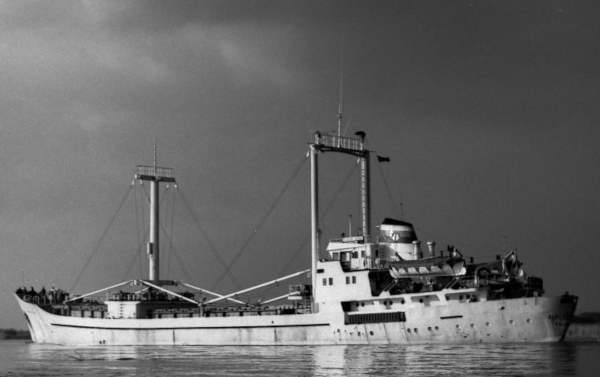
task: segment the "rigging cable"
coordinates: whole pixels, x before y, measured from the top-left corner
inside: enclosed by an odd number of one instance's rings
[[[180,265],[181,268],[187,280],[190,284],[194,283],[192,280],[191,276],[185,267],[185,265],[179,255],[174,245],[173,240],[171,234],[169,234],[166,228],[167,227],[161,225],[164,231],[164,234],[168,239],[169,244],[172,251]]]
[[[190,213],[195,224],[202,234],[210,249],[216,257],[220,264],[221,264],[222,268],[226,270],[231,280],[234,284],[238,290],[241,289],[241,286],[235,277],[228,269],[227,271],[227,266],[225,262],[219,253],[217,249],[208,236],[207,232],[202,226],[199,221],[198,216],[194,212],[189,204],[187,198],[181,190],[178,184],[177,188],[179,193],[180,194],[184,204]]]
[[[110,228],[115,220],[125,201],[131,191],[133,187],[133,184],[129,186],[129,187],[126,193],[119,204],[116,211],[110,221],[107,227],[104,231],[102,235],[94,248],[91,254],[88,258],[84,266],[75,280],[71,287],[70,292],[74,292],[74,290],[82,276],[85,270],[98,250],[100,245],[107,234]]]
[[[323,212],[319,217],[319,222],[323,221],[333,207],[339,196],[347,184],[359,165],[358,161],[349,172],[331,200],[326,207]],[[280,271],[276,276],[284,276],[287,272],[289,268],[297,258],[298,256],[302,254],[302,251],[306,246],[310,239],[311,235],[309,233],[303,240],[299,247],[295,251]],[[264,293],[267,294],[272,290],[273,286],[272,286]]]
[[[401,216],[401,219],[404,219],[404,216],[402,204],[402,198],[400,198],[400,209],[398,209],[398,207],[394,199],[384,175],[383,170],[381,166],[381,163],[378,158],[374,158],[377,162],[377,166],[379,170],[381,176],[389,198],[392,204],[393,208],[396,213],[396,214]],[[374,153],[376,152],[370,152],[373,153],[376,157],[378,156]]]
[[[255,237],[258,232],[272,213],[275,208],[279,202],[301,170],[308,158],[304,157],[300,163],[296,168],[293,173],[266,212],[260,220],[258,224],[231,261],[224,272],[218,278],[211,288],[211,291],[215,289],[226,274],[231,275],[231,268],[237,261],[242,254],[250,243]]]
[[[290,186],[300,171],[307,159],[308,158],[303,158],[300,164],[299,164],[278,195],[261,219],[255,229],[251,234],[246,240],[240,249],[230,263],[227,268],[227,270],[231,270],[232,267],[236,262],[256,235],[258,231],[264,224],[273,211],[274,209]],[[224,276],[226,272],[223,272],[220,277],[216,281],[211,289],[213,289],[217,286]]]

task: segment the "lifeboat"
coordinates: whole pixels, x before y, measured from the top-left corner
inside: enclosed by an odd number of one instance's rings
[[[390,274],[393,278],[397,279],[410,276],[439,276],[443,275],[460,276],[466,274],[465,260],[462,256],[454,255],[455,256],[444,257],[442,256],[426,258],[415,260],[389,261],[389,268]]]

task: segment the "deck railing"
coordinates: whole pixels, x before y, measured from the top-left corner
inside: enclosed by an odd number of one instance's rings
[[[364,150],[365,140],[361,139],[347,138],[345,137],[326,134],[318,134],[316,138],[316,144],[322,146],[360,151]]]
[[[167,178],[174,178],[174,169],[170,168],[159,167],[149,166],[137,165],[137,176],[157,176]]]

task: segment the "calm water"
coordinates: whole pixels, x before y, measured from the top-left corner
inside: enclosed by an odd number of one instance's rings
[[[24,341],[0,341],[0,376],[214,376],[361,376],[365,375],[382,376],[542,376],[597,376],[600,369],[600,343],[571,343],[549,344],[449,346],[340,346],[318,347],[98,347],[82,348],[40,345]]]

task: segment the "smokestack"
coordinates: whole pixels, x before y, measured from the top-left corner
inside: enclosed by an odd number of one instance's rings
[[[413,246],[413,251],[415,259],[420,259],[422,258],[422,254],[420,248],[421,241],[416,240],[412,242]]]
[[[429,251],[429,256],[431,257],[435,257],[435,247],[436,243],[434,241],[431,241],[427,242],[427,243]]]

